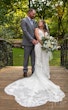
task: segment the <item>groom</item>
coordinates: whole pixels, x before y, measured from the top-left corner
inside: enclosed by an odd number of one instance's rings
[[[36,39],[35,38],[34,31],[37,26],[35,21],[32,19],[35,17],[36,13],[37,12],[33,9],[29,9],[27,15],[27,17],[23,19],[22,19],[21,23],[21,27],[23,31],[23,39],[24,53],[24,66],[23,70],[24,74],[24,77],[27,77],[28,66],[29,56],[31,57],[32,73],[34,72],[35,59],[34,46],[34,45],[38,43]]]

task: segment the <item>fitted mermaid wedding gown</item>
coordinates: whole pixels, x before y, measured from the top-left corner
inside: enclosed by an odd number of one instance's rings
[[[17,102],[18,103],[22,106],[29,107],[34,107],[39,106],[44,104],[48,101],[53,102],[58,102],[63,100],[61,99],[63,99],[65,95],[62,90],[61,90],[59,86],[55,85],[52,81],[50,81],[49,77],[50,79],[49,62],[49,53],[45,53],[47,52],[41,49],[41,44],[39,43],[35,45],[35,70],[32,76],[31,76],[27,78],[23,78],[16,81],[10,84],[6,87],[5,86],[5,91],[7,94],[15,96],[15,99]],[[39,29],[40,40],[42,38],[43,34],[43,32]]]

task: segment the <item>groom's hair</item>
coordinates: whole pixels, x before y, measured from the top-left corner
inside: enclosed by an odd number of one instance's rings
[[[29,14],[31,12],[36,9],[30,8],[28,11]]]

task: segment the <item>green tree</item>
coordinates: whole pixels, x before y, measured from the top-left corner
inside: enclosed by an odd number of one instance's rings
[[[31,3],[32,0],[30,0],[30,8],[31,7],[35,8],[37,12],[37,14],[36,19],[38,20],[40,18],[45,20],[48,24],[50,31],[51,35],[56,36],[59,38],[61,37],[59,36],[64,36],[64,34],[68,33],[67,22],[68,24],[68,5],[67,0],[33,0],[33,3],[32,1]],[[28,6],[29,0],[0,0],[0,37],[5,38],[21,38],[22,34],[22,31],[20,25],[21,19],[26,16],[26,13],[29,7]]]
[[[52,35],[53,35],[57,34],[55,35],[59,37],[61,36],[64,36],[67,31],[66,29],[65,31],[65,27],[67,27],[65,22],[68,22],[66,21],[67,19],[67,9],[68,11],[67,4],[67,0],[40,0],[42,1],[38,0],[34,0],[33,3],[31,0],[30,4],[30,8],[31,7],[35,8],[37,12],[37,16],[40,18],[45,20],[46,18],[46,20],[50,18],[51,20],[50,19],[51,23],[49,24],[50,28],[50,31]]]
[[[22,0],[24,1],[20,0],[7,0],[9,1],[5,0],[1,0],[0,9],[0,17],[1,15],[0,20],[0,37],[5,38],[16,38],[21,37],[22,31],[21,33],[20,23],[21,19],[26,16],[26,12],[28,8],[28,7],[27,3],[28,4],[27,0]]]
[[[52,3],[52,5],[55,11],[54,12],[56,13],[53,13],[53,17],[54,15],[57,19],[57,26],[58,24],[57,29],[57,36],[60,37],[62,36],[63,37],[67,31],[68,30],[64,30],[66,29],[64,28],[68,26],[64,26],[67,24],[63,21],[67,21],[65,20],[67,17],[67,9],[68,11],[67,6],[67,0],[53,0]]]
[[[40,19],[44,19],[52,16],[51,12],[52,10],[52,8],[50,4],[51,4],[51,0],[35,0],[30,2],[30,7],[35,9],[37,13],[37,17],[42,18]]]

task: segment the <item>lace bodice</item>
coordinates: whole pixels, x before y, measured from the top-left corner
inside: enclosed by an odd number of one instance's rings
[[[49,32],[45,32],[45,33],[39,29],[39,35],[41,40],[42,38],[42,37],[50,35],[47,33]]]

